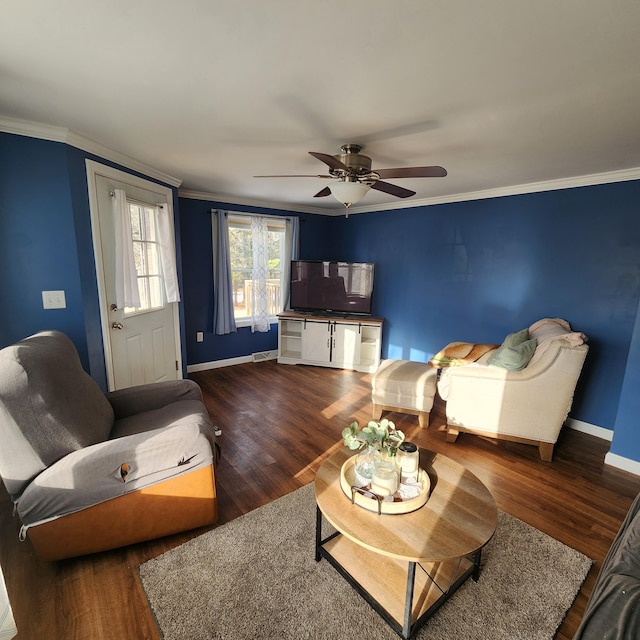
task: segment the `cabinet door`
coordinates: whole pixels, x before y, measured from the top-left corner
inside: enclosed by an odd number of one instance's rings
[[[303,331],[302,350],[302,359],[305,360],[324,363],[329,363],[331,359],[331,345],[332,335],[330,322],[307,322]]]
[[[336,323],[334,327],[332,361],[333,364],[344,368],[354,368],[358,366],[360,362],[360,350],[361,338],[359,326],[350,324],[349,325]]]

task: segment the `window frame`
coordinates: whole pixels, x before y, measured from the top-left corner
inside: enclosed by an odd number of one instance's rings
[[[136,276],[141,302],[145,296],[141,286],[147,290],[149,301],[151,301],[151,279],[157,279],[159,288],[160,304],[155,306],[151,305],[143,307],[124,307],[123,314],[125,318],[166,309],[166,300],[165,291],[158,226],[157,211],[158,205],[143,202],[127,197],[126,199],[129,209],[130,216],[132,216],[134,207],[138,209],[137,215],[139,222],[139,238],[133,238],[133,224],[132,227],[132,240],[134,247],[134,254],[136,244],[141,246],[141,254],[145,257],[141,260],[147,265],[148,250],[151,246],[157,267],[157,273],[149,273],[147,268],[143,273],[137,272]],[[148,228],[142,221],[147,216],[153,228],[151,240],[148,236]]]
[[[285,268],[284,261],[286,254],[286,241],[287,239],[286,218],[275,216],[256,214],[229,212],[227,219],[228,229],[230,234],[232,228],[251,230],[251,216],[258,216],[266,219],[268,231],[280,233],[280,298],[279,311],[276,313],[281,313],[284,309],[286,302],[283,298],[286,287],[288,283],[284,282],[287,272]],[[250,314],[244,317],[236,317],[234,308],[234,319],[237,328],[252,326],[252,319]],[[275,324],[277,321],[277,314],[268,316],[270,324]],[[230,263],[230,271],[233,275],[233,265]]]

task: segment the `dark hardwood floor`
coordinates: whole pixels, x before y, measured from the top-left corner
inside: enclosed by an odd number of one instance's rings
[[[309,483],[324,458],[341,446],[341,429],[355,419],[362,424],[370,419],[370,376],[348,371],[279,364],[271,361],[199,372],[190,376],[200,384],[213,422],[221,427],[222,459],[216,472],[221,524]],[[445,440],[442,402],[436,402],[429,430],[419,430],[416,417],[400,414],[386,414],[419,446],[443,453],[469,468],[490,488],[500,508],[591,557],[596,562],[556,637],[562,640],[571,638],[578,624],[601,563],[635,495],[640,491],[640,477],[603,465],[608,442],[565,428],[557,445],[553,463],[541,463],[535,447],[491,440],[464,434],[452,445]],[[137,565],[203,532],[203,529],[92,556],[53,563],[41,563],[35,557],[29,542],[18,542],[18,528],[6,491],[0,494],[0,558],[19,631],[18,639],[100,640],[105,639],[136,640],[160,638],[137,575]]]

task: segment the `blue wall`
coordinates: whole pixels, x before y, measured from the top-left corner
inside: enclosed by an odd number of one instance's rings
[[[572,417],[613,430],[640,298],[640,224],[636,204],[640,198],[640,181],[622,183],[403,210],[356,215],[333,220],[339,243],[329,249],[333,257],[348,255],[349,259],[376,262],[374,313],[385,318],[383,356],[425,361],[452,340],[500,343],[508,332],[523,328],[543,317],[562,317],[589,336],[590,350],[576,396]]]
[[[610,453],[640,461],[640,428],[639,424],[640,408],[640,306],[639,303],[636,317],[634,333],[630,348],[624,380],[616,419],[614,435]]]
[[[328,222],[325,217],[249,206],[241,206],[209,201],[180,198],[181,240],[184,287],[183,292],[186,334],[184,338],[187,351],[187,360],[189,364],[205,363],[248,355],[257,352],[277,349],[277,324],[273,324],[269,332],[253,333],[249,327],[238,328],[237,332],[221,336],[213,334],[213,307],[214,303],[211,210],[218,209],[285,216],[297,215],[300,219],[300,250],[308,255],[316,253],[316,246],[324,247],[328,241]],[[200,343],[196,342],[196,332],[203,332],[204,340]]]
[[[0,132],[0,268],[4,274],[0,292],[0,348],[43,329],[57,329],[66,333],[74,342],[84,367],[103,389],[107,388],[104,354],[100,322],[98,292],[92,240],[85,160],[89,158],[138,176],[145,176],[65,144]],[[42,290],[65,290],[66,309],[42,309]],[[179,232],[179,218],[177,190],[173,189],[174,210],[176,214],[176,228]],[[181,279],[180,265],[177,276]]]
[[[3,274],[0,298],[0,344],[4,346],[42,329],[60,329],[72,338],[78,349],[84,364],[88,364],[88,354],[76,233],[66,145],[6,134],[0,134],[0,268]],[[43,310],[42,290],[65,290],[67,308],[63,309]]]

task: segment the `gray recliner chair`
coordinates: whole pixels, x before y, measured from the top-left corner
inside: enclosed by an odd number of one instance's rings
[[[216,447],[214,430],[197,384],[187,379],[134,387],[104,394],[94,380],[83,370],[77,351],[69,338],[59,331],[43,331],[0,351],[0,475],[22,521],[21,538],[29,537],[39,557],[50,560],[93,553],[214,523],[217,519],[215,477]]]

